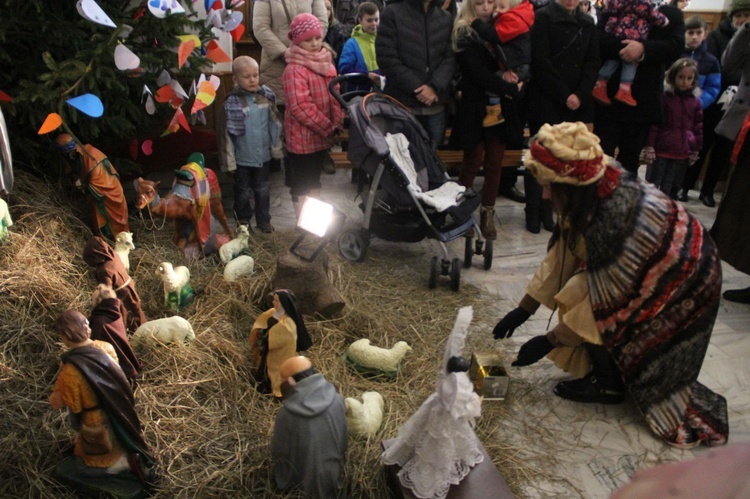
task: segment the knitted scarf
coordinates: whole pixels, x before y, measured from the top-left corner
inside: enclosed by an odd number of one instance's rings
[[[376,34],[367,33],[363,31],[361,25],[354,26],[351,37],[356,41],[361,52],[368,71],[373,71],[378,69],[378,65],[376,57],[375,46],[375,42]]]
[[[274,104],[275,100],[275,96],[272,90],[264,85],[254,92],[245,91],[236,86],[232,90],[227,97],[224,106],[226,117],[226,123],[227,131],[230,135],[237,136],[244,136],[246,131],[245,128],[245,102],[246,96],[254,96],[256,105],[266,103]]]
[[[322,49],[318,52],[311,52],[304,49],[293,43],[284,54],[285,61],[289,64],[297,64],[305,67],[322,76],[335,77],[337,72],[332,62],[333,60],[330,51]]]

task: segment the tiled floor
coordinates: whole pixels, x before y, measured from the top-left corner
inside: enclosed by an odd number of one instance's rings
[[[519,459],[532,466],[536,464],[544,470],[523,493],[529,497],[604,497],[628,480],[635,470],[665,462],[688,459],[706,452],[705,448],[683,451],[670,448],[654,438],[635,407],[629,403],[613,406],[577,404],[562,400],[553,395],[552,386],[566,376],[547,360],[516,371],[512,375],[536,386],[537,397],[513,408],[516,417],[503,422],[496,438],[517,449]],[[699,380],[728,399],[731,443],[750,441],[750,306],[722,301],[712,339]],[[486,271],[477,266],[462,271],[462,281],[478,286],[495,299],[498,318],[513,308],[524,292],[526,284],[543,258],[549,233],[531,234],[525,230],[523,205],[499,197],[496,207],[499,235],[495,243],[492,269]],[[323,175],[322,199],[333,204],[347,215],[347,224],[359,224],[363,219],[356,196],[356,186],[350,182],[350,170],[340,170],[334,175]],[[272,173],[272,222],[277,229],[292,228],[295,222],[288,191],[283,185],[283,173]],[[541,310],[500,347],[513,352],[529,337],[546,332],[550,312]],[[697,199],[697,191],[692,191],[687,206],[709,228],[713,222],[717,209],[704,207]],[[750,277],[724,265],[724,289],[750,286]],[[231,215],[231,179],[220,174],[227,213]],[[448,246],[460,258],[463,254],[463,240],[455,240]],[[534,423],[536,432],[542,438],[529,439],[522,426]],[[371,251],[387,252],[390,244],[374,240]],[[410,245],[420,252],[420,245]],[[172,184],[170,179],[161,185]],[[479,177],[477,188],[482,188]]]

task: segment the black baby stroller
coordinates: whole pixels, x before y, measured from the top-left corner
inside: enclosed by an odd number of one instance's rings
[[[426,237],[437,240],[443,252],[443,258],[432,257],[430,265],[429,288],[435,288],[438,275],[449,276],[452,290],[459,290],[461,261],[457,258],[450,259],[445,243],[466,235],[464,266],[470,267],[473,254],[484,255],[484,269],[490,269],[492,262],[492,241],[484,239],[473,214],[482,200],[474,191],[467,191],[448,176],[444,165],[434,150],[430,147],[428,135],[409,110],[399,102],[385,94],[355,92],[340,94],[334,89],[337,82],[361,78],[361,75],[340,75],[328,87],[339,103],[350,111],[350,125],[347,157],[370,178],[369,189],[362,191],[363,203],[359,205],[365,214],[362,229],[350,229],[343,232],[338,239],[339,252],[347,260],[358,262],[365,258],[372,234],[387,241],[404,242],[418,242]]]

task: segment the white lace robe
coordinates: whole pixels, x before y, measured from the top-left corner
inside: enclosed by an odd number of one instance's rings
[[[474,423],[481,411],[481,402],[465,372],[447,374],[439,380],[436,393],[430,395],[411,418],[400,429],[396,441],[381,455],[385,465],[398,464],[402,468],[398,474],[401,484],[410,489],[418,498],[445,498],[451,485],[459,483],[477,463],[482,462],[483,458],[478,439],[474,431]]]

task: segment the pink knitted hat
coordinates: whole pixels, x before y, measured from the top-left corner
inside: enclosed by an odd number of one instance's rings
[[[313,37],[318,36],[322,37],[322,26],[317,17],[309,13],[304,13],[296,15],[289,26],[288,37],[294,44],[298,44]]]

